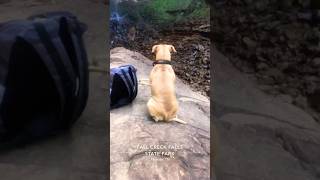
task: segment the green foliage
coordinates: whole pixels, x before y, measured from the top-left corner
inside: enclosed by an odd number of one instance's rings
[[[172,15],[167,12],[168,11],[183,9],[186,9],[191,1],[192,0],[155,0],[151,1],[147,7],[147,8],[152,10],[155,13],[153,14],[154,18],[153,19],[157,21],[154,23],[161,23],[159,24],[170,22],[170,21],[174,21],[179,15],[180,14],[174,15]]]
[[[190,16],[190,17],[194,18],[205,19],[209,19],[210,17],[210,7],[206,5],[204,5],[204,6],[195,10]]]
[[[195,19],[205,19],[209,17],[209,6],[205,4],[204,0],[151,0],[149,1],[144,1],[136,3],[130,2],[126,2],[119,4],[119,12],[128,16],[132,21],[140,21],[142,20],[154,24],[168,24],[181,21],[186,21],[190,19],[190,18]]]

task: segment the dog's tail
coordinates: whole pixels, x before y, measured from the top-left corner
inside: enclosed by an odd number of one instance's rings
[[[179,119],[176,117],[172,119],[169,121],[174,121],[182,124],[186,124],[188,123],[184,121],[180,119]]]

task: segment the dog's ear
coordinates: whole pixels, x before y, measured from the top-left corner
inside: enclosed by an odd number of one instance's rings
[[[177,52],[174,46],[172,45],[170,45],[170,51],[176,53]]]
[[[152,53],[155,53],[157,50],[158,45],[154,45],[152,48]]]

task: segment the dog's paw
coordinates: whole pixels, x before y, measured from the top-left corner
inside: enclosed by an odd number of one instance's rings
[[[159,117],[154,117],[156,116],[152,117],[155,122],[158,122],[163,120]]]

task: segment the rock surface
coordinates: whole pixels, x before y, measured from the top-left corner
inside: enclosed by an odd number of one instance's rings
[[[308,100],[306,106],[299,106],[309,111],[320,121],[320,111],[308,105],[316,92],[320,90],[319,57],[320,48],[319,44],[320,36],[319,26],[320,22],[319,9],[319,1],[315,0],[298,1],[294,0],[283,0],[279,1],[273,0],[264,0],[248,1],[233,0],[227,1],[222,0],[216,2],[214,8],[214,16],[213,21],[216,47],[229,58],[236,67],[243,72],[252,74],[259,83],[263,86],[270,86],[264,91],[275,96],[290,95],[295,101],[299,101],[300,96],[304,96]],[[319,112],[317,114],[314,110]]]
[[[228,180],[282,180],[286,179],[295,180],[315,180],[320,178],[320,125],[307,113],[301,109],[291,104],[278,99],[266,94],[260,90],[256,84],[242,73],[232,66],[228,59],[215,49],[213,65],[215,73],[214,92],[214,118],[217,128],[219,136],[219,149],[217,157],[216,168],[217,179]]]
[[[208,98],[192,90],[180,80],[178,79],[176,85],[177,97],[179,98],[180,106],[178,117],[188,122],[187,126],[176,122],[168,123],[155,123],[149,116],[147,112],[146,104],[150,96],[150,86],[140,85],[138,95],[132,104],[121,108],[112,110],[110,114],[110,128],[111,132],[110,136],[111,140],[110,152],[111,180],[142,179],[157,179],[161,180],[182,179],[209,179],[210,171],[209,167],[210,163],[210,103]],[[138,69],[137,73],[138,79],[147,79],[152,68],[152,61],[138,53],[127,50],[123,48],[116,48],[111,50],[111,67],[127,64],[132,64]],[[145,153],[150,152],[167,152],[176,153],[171,157],[149,156]],[[162,147],[159,148],[150,147],[157,145]]]

